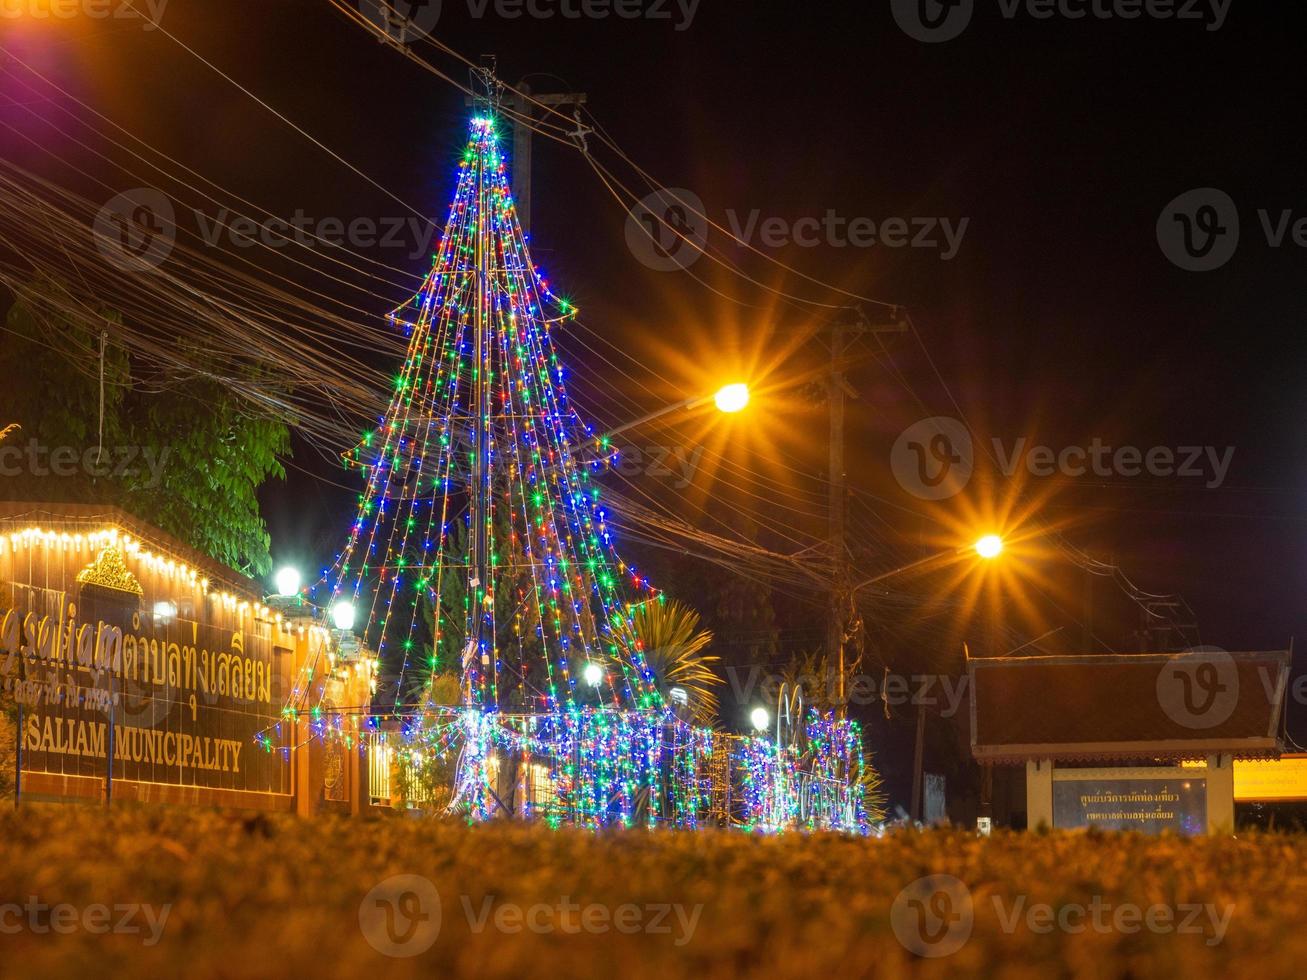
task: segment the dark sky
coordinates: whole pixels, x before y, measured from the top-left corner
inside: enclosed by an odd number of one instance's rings
[[[1220,27],[1194,20],[1006,17],[998,0],[977,0],[969,28],[947,43],[921,44],[897,26],[888,1],[814,4],[701,1],[688,25],[673,5],[668,19],[510,18],[446,0],[435,36],[472,58],[493,52],[505,81],[530,76],[536,90],[583,89],[592,112],[621,147],[664,185],[695,190],[714,219],[842,217],[967,220],[956,257],[923,248],[786,247],[767,254],[825,282],[909,308],[921,340],[894,339],[891,364],[866,357],[852,372],[861,397],[850,404],[849,479],[868,509],[860,526],[878,526],[904,555],[990,505],[980,495],[1038,503],[1038,517],[1097,558],[1116,561],[1143,590],[1184,595],[1197,613],[1203,642],[1234,649],[1281,648],[1304,624],[1302,306],[1303,248],[1267,245],[1257,211],[1306,213],[1300,26],[1286,9],[1235,0]],[[445,211],[466,123],[462,94],[367,36],[325,0],[170,0],[162,26],[401,198],[433,216]],[[129,130],[275,214],[393,217],[399,207],[166,38],[128,20],[2,23],[6,42]],[[821,315],[782,304],[701,262],[694,270],[750,305],[725,302],[684,274],[648,271],[624,244],[625,213],[574,151],[536,141],[534,226],[538,261],[614,342],[649,355],[654,388],[693,384],[667,351],[721,349],[723,374],[812,332]],[[979,440],[1067,446],[1235,447],[1224,482],[1168,476],[977,481],[957,499],[925,504],[902,489],[889,464],[896,436],[927,413],[939,415],[965,414]],[[1237,204],[1243,235],[1235,257],[1213,273],[1183,272],[1160,250],[1155,229],[1168,201],[1203,186],[1223,189]],[[346,535],[350,494],[299,474],[266,495],[277,557],[321,562]],[[820,479],[826,451],[820,405],[784,438],[795,467]],[[817,300],[832,296],[716,237],[750,275]],[[68,142],[58,152],[121,190],[129,185]],[[10,140],[6,151],[71,183],[81,180]],[[35,134],[34,115],[7,103],[0,119]],[[602,366],[575,349],[576,390]],[[461,81],[467,71],[428,46],[415,47]],[[787,362],[810,367],[822,354],[806,343]],[[423,273],[424,261],[391,251],[384,259]],[[611,404],[608,425],[629,419],[629,408]],[[6,79],[6,102],[22,101]],[[1124,649],[1123,626],[1108,642]]]

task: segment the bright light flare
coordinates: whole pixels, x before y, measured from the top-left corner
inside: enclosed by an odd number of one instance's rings
[[[604,676],[604,672],[601,666],[595,663],[587,663],[584,669],[583,674],[584,681],[591,687],[596,688],[601,684]]]
[[[274,582],[278,596],[287,597],[298,594],[301,584],[301,575],[296,568],[288,566],[280,569],[276,574]]]
[[[982,536],[975,544],[974,548],[977,554],[983,559],[990,560],[996,558],[1002,553],[1004,546],[1002,538],[994,534]]]
[[[716,407],[723,413],[732,414],[740,412],[749,404],[750,394],[748,386],[743,383],[732,383],[721,388],[714,396]]]
[[[770,719],[769,711],[762,707],[756,707],[751,712],[750,719],[753,726],[757,731],[765,731],[769,725]]]
[[[339,601],[331,608],[331,617],[336,630],[347,631],[352,630],[355,620],[355,610],[352,603],[345,601]]]

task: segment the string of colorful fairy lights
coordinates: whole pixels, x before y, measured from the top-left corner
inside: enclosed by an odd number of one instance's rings
[[[838,721],[813,709],[809,713],[802,738],[788,745],[765,737],[742,738],[735,754],[742,795],[743,824],[747,829],[764,831],[832,829],[864,833],[870,828],[861,781],[865,766],[860,726],[855,721]]]
[[[406,719],[399,732],[398,755],[411,768],[434,757],[456,762],[450,808],[482,821],[502,810],[500,766],[516,765],[528,784],[538,776],[544,791],[524,793],[525,814],[587,826],[698,826],[709,810],[711,758],[724,741],[680,719],[665,701],[629,624],[632,604],[661,594],[618,555],[594,475],[606,461],[581,457],[602,443],[572,408],[550,329],[577,314],[533,264],[514,206],[493,117],[474,118],[439,247],[421,290],[391,317],[408,338],[408,349],[384,415],[346,458],[368,474],[347,543],[323,578],[332,585],[323,605],[367,605],[364,645],[399,676],[390,710]],[[762,830],[804,825],[865,830],[865,814],[849,790],[818,813],[796,796],[802,784],[849,776],[855,742],[859,772],[862,747],[854,726],[814,720],[807,759],[758,739],[738,740],[739,823]],[[290,723],[306,717],[311,737],[343,739],[348,749],[366,750],[323,700],[335,664],[329,650],[307,660],[284,716]],[[405,704],[406,680],[456,670],[461,678],[461,705]],[[423,603],[429,604],[430,634],[424,629]]]
[[[523,800],[524,816],[541,818],[553,825],[564,823],[588,827],[621,826],[669,826],[694,829],[707,808],[703,760],[713,752],[713,734],[671,717],[650,712],[579,708],[563,712],[506,718],[487,713],[469,712],[464,715],[463,747],[452,806],[464,808],[472,820],[490,819],[497,808],[489,787],[496,785],[498,767],[515,757],[530,789]]]
[[[731,793],[721,821],[752,831],[825,830],[866,833],[870,825],[860,784],[864,763],[860,726],[810,711],[802,739],[787,745],[765,737],[721,736],[668,715],[584,708],[553,714],[511,716],[472,709],[433,708],[400,732],[399,761],[412,768],[432,758],[458,762],[450,807],[477,822],[495,817],[498,768],[515,759],[528,790],[523,801],[524,816],[541,818],[553,825],[698,828],[714,818],[711,762],[716,751],[728,752]]]

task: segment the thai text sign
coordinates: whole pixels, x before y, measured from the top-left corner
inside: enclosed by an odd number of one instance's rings
[[[1235,760],[1233,771],[1235,800],[1239,802],[1298,802],[1307,801],[1307,756],[1287,755],[1278,760]]]
[[[280,701],[288,685],[292,658],[288,651],[274,652],[270,633],[228,629],[179,618],[160,620],[135,610],[100,611],[105,618],[81,622],[75,602],[60,601],[54,614],[13,609],[0,613],[0,690],[19,704],[24,712],[20,735],[25,771],[104,778],[112,756],[112,778],[209,788],[288,793],[289,769],[283,752],[260,749],[254,739],[268,731],[275,746],[282,743],[276,731]]]
[[[1200,834],[1206,832],[1207,818],[1206,782],[1201,778],[1140,779],[1090,779],[1055,779],[1053,783],[1053,826],[1058,829],[1079,829],[1094,827],[1105,830],[1131,830],[1149,833],[1168,831],[1189,834]]]

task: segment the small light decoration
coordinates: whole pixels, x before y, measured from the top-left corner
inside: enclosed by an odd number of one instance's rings
[[[528,788],[517,796],[524,813],[556,826],[562,823],[588,827],[670,826],[689,830],[698,826],[709,805],[705,762],[713,750],[713,732],[683,723],[668,713],[578,707],[561,713],[504,716],[471,708],[460,711],[434,709],[403,732],[409,758],[458,759],[451,808],[465,813],[471,822],[492,819],[500,806],[501,769],[516,762],[518,778]]]

